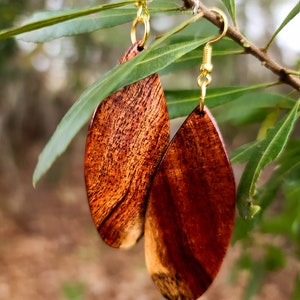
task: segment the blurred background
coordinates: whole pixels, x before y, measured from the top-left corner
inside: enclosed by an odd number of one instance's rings
[[[129,251],[111,249],[101,241],[91,220],[86,198],[83,171],[83,159],[87,126],[80,132],[67,150],[38,185],[35,190],[31,185],[32,176],[38,156],[63,116],[84,90],[97,79],[114,66],[130,44],[130,24],[74,37],[61,38],[41,44],[27,43],[12,39],[0,41],[0,300],[55,299],[125,299],[153,300],[162,298],[148,275],[144,262],[143,241]],[[237,5],[237,14],[240,27],[257,46],[264,46],[274,31],[297,1],[261,0],[238,0]],[[276,80],[270,72],[262,68],[254,58],[234,56],[215,61],[214,85],[246,85]],[[104,2],[76,0],[10,1],[0,0],[0,29],[16,26],[37,11],[91,6]],[[238,300],[243,299],[243,291],[250,274],[241,270],[234,277],[231,272],[235,267],[235,262],[241,253],[241,245],[237,242],[229,251],[219,276],[202,299]],[[294,277],[300,270],[299,261],[292,255],[286,257],[285,268],[267,274],[262,287],[253,300],[271,299],[275,300],[290,299],[294,286]],[[271,55],[287,67],[296,69],[299,61],[300,45],[299,32],[300,23],[298,15],[281,33],[271,49]],[[195,83],[199,65],[187,73],[162,76],[162,82],[165,88],[183,88],[197,88]],[[241,132],[229,123],[221,127],[230,150],[247,135],[254,136],[257,128],[249,127]],[[173,16],[154,17],[152,19],[152,34],[160,34],[180,22]],[[287,254],[291,250],[285,239],[279,237],[271,242],[287,249]],[[274,237],[257,233],[253,238],[262,243]],[[221,1],[203,1],[211,6]],[[241,170],[236,166],[237,181]],[[259,251],[254,251],[255,255],[260,255]],[[257,276],[264,275],[258,271]]]

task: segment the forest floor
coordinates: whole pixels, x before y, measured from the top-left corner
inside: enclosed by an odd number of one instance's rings
[[[82,299],[91,300],[95,299],[108,300],[158,300],[163,298],[152,282],[145,265],[143,246],[143,240],[130,250],[116,250],[105,245],[99,237],[91,219],[86,198],[83,174],[83,151],[84,139],[78,142],[79,146],[72,146],[67,155],[63,156],[41,183],[34,189],[31,182],[32,173],[40,150],[38,146],[32,147],[23,156],[22,162],[17,166],[8,159],[0,175],[0,300],[47,300]],[[217,278],[207,292],[202,296],[202,300],[242,300],[243,292],[249,273],[240,271],[237,282],[229,283],[229,273],[240,252],[240,248],[238,244],[229,249],[227,257]],[[259,294],[253,300],[269,299],[276,300],[285,300],[291,292],[293,283],[290,279],[293,272],[293,266],[291,262],[283,271],[273,273],[268,276]]]

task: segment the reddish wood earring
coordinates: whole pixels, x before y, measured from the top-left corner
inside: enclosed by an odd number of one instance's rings
[[[88,200],[93,220],[100,235],[107,244],[113,247],[127,248],[133,245],[143,233],[146,204],[146,199],[154,173],[169,143],[169,121],[165,97],[158,75],[154,74],[125,87],[105,99],[95,111],[88,130],[86,145],[84,167],[85,178]],[[120,61],[120,64],[136,56],[140,51],[139,42],[133,44]]]
[[[206,107],[201,113],[198,106],[189,116],[176,134],[168,148],[155,176],[151,189],[146,215],[145,230],[145,247],[147,267],[154,281],[164,296],[168,299],[196,299],[205,292],[217,274],[229,244],[233,228],[235,213],[235,184],[232,169],[226,153],[220,133],[214,120]]]

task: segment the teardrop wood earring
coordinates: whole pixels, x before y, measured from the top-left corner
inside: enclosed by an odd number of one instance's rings
[[[222,17],[224,24],[223,33],[206,45],[204,61],[200,68],[201,74],[198,78],[201,92],[200,99],[200,105],[190,114],[172,140],[157,171],[152,185],[146,214],[145,231],[145,249],[147,266],[152,278],[164,296],[168,299],[196,299],[204,293],[212,282],[219,270],[229,244],[234,223],[235,211],[235,184],[232,170],[219,129],[208,109],[204,105],[206,87],[211,79],[209,74],[212,70],[211,60],[211,43],[217,41],[225,35],[227,28],[227,20],[225,15],[217,9],[211,9]]]
[[[100,235],[107,244],[113,247],[127,248],[133,245],[143,233],[146,204],[146,198],[156,169],[166,149],[170,139],[169,134],[169,120],[166,102],[158,74],[154,74],[123,88],[105,99],[94,112],[88,131],[85,153],[84,169],[87,194],[92,217]],[[121,59],[120,63],[126,62],[142,51],[149,35],[149,15],[146,5],[146,1],[139,3],[138,14],[133,24],[131,33],[133,44]],[[136,27],[141,22],[145,27],[144,40],[136,41],[135,32]]]

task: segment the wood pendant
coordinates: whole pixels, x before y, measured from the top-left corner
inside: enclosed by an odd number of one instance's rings
[[[107,244],[113,247],[127,248],[135,244],[143,233],[144,227],[144,219],[146,207],[146,201],[154,173],[169,143],[169,121],[165,97],[158,75],[154,74],[125,87],[105,99],[95,111],[88,130],[86,145],[84,167],[85,178],[88,200],[93,220],[100,235]],[[134,43],[119,62],[122,63],[139,54],[138,43]]]
[[[202,114],[197,107],[189,116],[176,134],[168,148],[155,176],[151,189],[146,215],[145,230],[145,247],[147,267],[154,281],[164,296],[168,299],[196,299],[204,293],[212,282],[219,270],[229,244],[234,223],[235,211],[235,185],[233,173],[217,126],[206,107]]]

